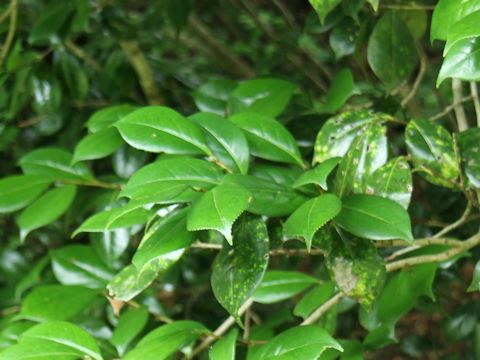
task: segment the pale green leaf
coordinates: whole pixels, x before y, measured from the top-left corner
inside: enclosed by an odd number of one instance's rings
[[[110,155],[120,148],[124,143],[116,128],[111,127],[110,128],[106,128],[97,132],[86,136],[76,146],[73,157],[73,163],[80,161],[99,159]]]
[[[22,208],[29,204],[45,190],[47,189],[53,180],[36,175],[15,175],[0,179],[0,214],[13,212]]]

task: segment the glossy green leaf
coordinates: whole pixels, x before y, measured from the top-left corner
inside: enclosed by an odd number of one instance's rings
[[[248,112],[234,115],[229,119],[239,127],[245,131],[246,137],[250,146],[251,152],[255,156],[269,160],[295,164],[303,166],[303,161],[299,150],[295,140],[289,132],[281,123],[270,117],[263,115]]]
[[[230,95],[236,87],[236,83],[231,80],[218,78],[220,79],[212,79],[201,85],[193,94],[195,104],[200,111],[208,112],[224,116],[226,115],[227,106]]]
[[[136,110],[128,114],[115,124],[124,140],[133,147],[145,151],[157,153],[164,152],[170,154],[190,154],[194,155],[211,154],[206,144],[204,135],[201,129],[195,124],[191,122],[175,111],[166,107],[156,106],[150,106]]]
[[[236,342],[238,335],[238,331],[235,327],[223,338],[217,341],[209,351],[209,360],[235,360],[235,352]]]
[[[291,298],[318,282],[318,280],[304,273],[293,271],[270,270],[266,272],[262,281],[253,294],[253,301],[266,304],[278,302]]]
[[[471,185],[476,188],[480,188],[480,158],[479,154],[480,148],[480,128],[472,128],[458,134],[458,141],[460,149],[463,168],[466,176]]]
[[[23,301],[21,310],[18,317],[24,319],[28,319],[36,321],[46,321],[67,320],[74,317],[91,306],[95,300],[99,298],[99,293],[95,290],[79,286],[51,285],[37,286],[29,293]]]
[[[90,234],[90,244],[102,262],[106,264],[110,268],[114,268],[116,262],[125,252],[128,247],[130,241],[131,231],[127,228],[122,228],[111,231],[107,231],[100,233],[94,233]]]
[[[348,69],[343,69],[338,73],[332,81],[332,83],[328,91],[325,103],[322,107],[322,111],[329,113],[333,113],[340,109],[351,96],[359,93],[359,91],[355,84],[352,72]]]
[[[340,0],[309,0],[310,3],[319,17],[321,23],[324,23],[326,16],[342,1]]]
[[[169,358],[178,350],[192,342],[201,336],[209,334],[209,330],[199,323],[192,321],[174,321],[176,322],[164,325],[152,331],[140,340],[140,341],[134,349],[126,354],[123,360],[161,360]]]
[[[26,206],[39,196],[42,192],[48,188],[52,181],[51,179],[45,178],[35,175],[15,175],[0,179],[0,214],[13,212]]]
[[[451,47],[446,55],[437,79],[437,87],[447,78],[456,78],[468,81],[476,81],[480,80],[480,37],[476,37],[474,38],[468,38],[459,40]]]
[[[276,359],[281,360],[316,359],[327,349],[331,348],[343,351],[341,345],[337,342],[323,329],[315,325],[309,325],[305,326],[299,326],[291,328],[283,332],[276,336],[266,344],[252,360],[272,360]]]
[[[269,252],[269,240],[266,225],[262,219],[248,214],[243,214],[236,222],[233,228],[233,249],[229,246],[225,246],[216,257],[213,266],[211,278],[211,283],[213,292],[216,298],[223,307],[239,322],[238,311],[245,301],[251,296],[253,292],[262,280],[265,271],[268,264]]]
[[[42,176],[60,180],[80,180],[91,179],[92,177],[86,165],[82,163],[71,165],[72,161],[72,155],[68,152],[59,148],[42,148],[33,151],[24,156],[20,159],[19,164],[25,174]]]
[[[90,117],[87,121],[86,125],[88,129],[91,133],[95,133],[101,130],[108,128],[114,124],[128,114],[136,109],[136,107],[128,104],[124,104],[122,105],[116,105],[100,109],[90,116]]]
[[[340,198],[350,193],[362,193],[367,176],[371,174],[387,162],[388,153],[386,131],[386,127],[377,122],[374,122],[364,129],[363,133],[359,134],[352,143],[348,151],[339,164],[334,183],[336,193]]]
[[[188,118],[202,127],[205,131],[207,145],[210,149],[215,157],[231,172],[238,172],[244,174],[248,173],[249,163],[249,148],[248,143],[242,131],[230,122],[223,118],[217,115],[209,113],[198,113]]]
[[[323,126],[317,136],[315,144],[313,163],[319,163],[334,157],[343,157],[347,152],[354,139],[360,134],[364,133],[367,128],[373,123],[379,123],[391,120],[391,116],[366,110],[359,110],[361,111],[346,112],[329,119]]]
[[[409,241],[413,241],[410,219],[408,214],[402,206],[391,200],[373,195],[356,194],[347,197],[342,200],[342,209],[335,219],[335,223],[347,231],[357,236],[368,239],[375,240],[402,239]]]
[[[370,37],[368,44],[368,63],[377,77],[385,84],[387,91],[391,91],[409,78],[416,66],[417,62],[417,53],[415,45],[415,41],[409,30],[398,13],[391,11],[383,15],[377,23]]]
[[[405,157],[397,157],[378,169],[367,178],[365,182],[365,193],[372,194],[391,199],[402,205],[406,209],[408,209],[413,190],[412,175],[409,165]]]
[[[161,203],[168,203],[190,201],[198,196],[191,188],[209,189],[217,185],[221,182],[223,175],[220,169],[214,165],[206,161],[192,158],[176,158],[157,161],[142,168],[132,176],[123,190],[120,195],[140,200],[145,198],[152,202]]]
[[[57,219],[68,210],[74,199],[76,194],[76,186],[72,185],[68,185],[56,188],[47,192],[28,206],[19,216],[17,220],[17,223],[21,230],[21,237],[25,238],[31,231],[49,224]]]
[[[473,273],[473,277],[469,287],[467,291],[470,292],[476,291],[480,291],[480,262],[479,260],[475,266]]]
[[[231,95],[229,103],[231,112],[236,113],[243,111],[255,112],[270,117],[275,117],[279,115],[284,111],[297,87],[294,83],[280,79],[266,78],[264,79],[255,79],[246,81],[237,86]]]
[[[248,175],[227,175],[224,182],[238,185],[250,191],[253,199],[249,206],[248,211],[255,214],[273,217],[284,216],[289,215],[308,199],[290,188],[290,187],[267,180]]]
[[[249,174],[256,177],[278,184],[289,186],[293,186],[296,179],[302,174],[302,170],[298,167],[294,166],[279,166],[270,164],[258,163],[250,170]]]
[[[73,162],[99,159],[110,155],[120,148],[124,142],[116,129],[112,127],[106,128],[97,132],[86,136],[76,146],[73,157]]]
[[[480,0],[453,1],[449,0],[441,0],[435,7],[432,17],[430,37],[432,41],[436,39],[441,40],[447,40],[453,25],[466,16],[476,11],[480,10]]]
[[[319,307],[328,300],[335,294],[335,287],[333,282],[326,282],[315,287],[306,293],[302,298],[295,306],[294,311],[294,315],[301,317],[305,319]]]
[[[284,225],[284,235],[291,238],[300,237],[304,239],[308,250],[310,250],[314,234],[329,221],[333,219],[341,210],[342,204],[339,198],[332,194],[325,194],[308,201],[301,205],[287,220]]]
[[[90,247],[83,245],[69,245],[51,251],[52,267],[54,275],[61,284],[68,285],[79,285],[94,289],[104,289],[106,285],[113,276],[111,272],[98,257]]]
[[[459,41],[465,39],[469,39],[473,38],[480,37],[480,31],[477,26],[480,20],[480,6],[479,10],[471,13],[452,25],[449,30],[447,34],[447,41],[444,50],[444,54],[447,54],[454,44]]]
[[[230,245],[232,245],[232,226],[236,219],[247,209],[252,198],[252,194],[246,189],[229,183],[225,183],[217,186],[203,195],[193,204],[191,209],[188,214],[187,227],[189,231],[210,230],[215,230],[220,232],[225,238]]]
[[[0,353],[0,360],[20,360],[27,359],[50,360],[59,360],[87,358],[97,360],[102,360],[101,352],[94,338],[83,329],[71,323],[60,321],[54,321],[36,325],[29,329],[20,336],[19,343]]]
[[[116,348],[120,355],[124,355],[127,348],[132,341],[143,329],[147,323],[149,315],[148,311],[144,306],[139,308],[130,308],[122,313],[114,330],[110,341]]]
[[[311,170],[304,173],[297,179],[293,185],[294,188],[298,188],[302,186],[310,184],[314,184],[320,186],[324,190],[328,189],[327,181],[328,177],[341,160],[338,156],[324,161]]]
[[[410,121],[405,131],[405,139],[408,151],[412,158],[414,165],[423,171],[421,173],[426,179],[432,183],[446,187],[453,187],[458,176],[459,172],[456,160],[453,142],[451,135],[445,128],[428,120],[415,119]]]

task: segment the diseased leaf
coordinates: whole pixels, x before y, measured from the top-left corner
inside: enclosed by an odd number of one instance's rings
[[[459,175],[459,171],[457,166],[453,142],[451,135],[446,129],[439,125],[427,120],[414,119],[410,121],[405,130],[405,139],[408,151],[412,158],[414,165],[423,171],[421,173],[429,182],[446,187],[454,187],[456,180]]]
[[[357,194],[348,196],[342,200],[342,209],[335,219],[335,223],[352,234],[366,239],[377,240],[400,239],[408,241],[413,241],[410,219],[408,214],[402,206],[391,200],[374,195]]]
[[[240,323],[240,319],[238,315],[238,310],[251,295],[262,280],[268,263],[269,251],[269,240],[266,225],[262,219],[248,214],[243,214],[236,222],[233,228],[233,249],[226,245],[215,258],[211,278],[211,283],[213,292],[216,298],[223,307]]]
[[[441,0],[435,7],[432,17],[430,37],[432,42],[436,39],[446,41],[453,25],[466,16],[476,11],[480,10],[480,1],[478,0],[455,1],[447,0]]]
[[[462,163],[465,174],[467,178],[471,185],[476,188],[480,188],[480,128],[472,128],[458,134],[458,141],[460,149]]]
[[[97,132],[86,136],[76,146],[73,157],[73,163],[80,161],[99,159],[110,155],[120,148],[124,142],[116,129],[112,127],[106,128]]]
[[[297,209],[286,221],[284,227],[284,235],[291,238],[294,237],[301,237],[305,240],[308,251],[310,250],[314,234],[329,221],[333,219],[341,210],[342,204],[339,198],[332,194],[325,194],[312,199],[306,202]]]
[[[46,190],[53,181],[50,179],[35,175],[15,175],[0,179],[0,214],[14,212],[24,207],[30,203],[36,198],[45,190]]]
[[[187,227],[189,231],[208,230],[217,230],[222,234],[231,246],[233,241],[231,231],[233,224],[238,217],[247,209],[252,198],[252,194],[246,189],[239,186],[227,183],[223,183],[204,194],[193,204],[191,209],[188,214]]]
[[[438,88],[444,80],[448,78],[456,78],[467,81],[480,81],[480,37],[476,37],[474,38],[469,38],[458,40],[449,50],[446,55],[438,76],[436,84]]]
[[[387,198],[397,202],[406,209],[408,209],[412,193],[413,186],[411,170],[407,161],[404,157],[397,157],[378,169],[368,177],[365,182],[365,193],[372,194]]]
[[[238,329],[234,328],[223,338],[217,341],[213,346],[209,352],[209,360],[235,360],[235,352],[236,342],[238,334]]]
[[[188,118],[202,127],[205,131],[207,145],[210,149],[215,157],[231,172],[238,172],[245,175],[248,172],[249,164],[249,148],[248,143],[242,131],[230,122],[223,118],[217,115],[209,113],[198,113]]]
[[[211,154],[206,144],[204,135],[200,128],[195,124],[191,122],[175,111],[166,107],[156,106],[149,106],[134,111],[125,116],[115,124],[124,140],[133,147],[142,150],[150,152],[159,153],[164,152],[170,154],[185,154],[196,155]]]
[[[100,109],[90,116],[86,123],[87,128],[91,133],[95,133],[104,129],[108,128],[114,124],[128,114],[137,109],[134,105],[124,104],[122,105],[116,105]]]
[[[124,355],[129,345],[134,339],[143,329],[147,323],[149,315],[148,311],[144,306],[139,308],[130,308],[126,311],[122,313],[114,330],[110,341],[116,348],[120,355]]]
[[[247,139],[250,146],[251,153],[255,156],[269,160],[283,162],[303,166],[303,161],[299,150],[295,140],[288,130],[279,122],[274,119],[267,116],[249,112],[234,115],[229,119],[239,127],[244,130]]]
[[[109,292],[109,296],[115,299],[123,301],[129,301],[146,289],[157,277],[158,273],[154,267],[147,266],[141,273],[133,264],[124,267],[110,282],[107,287]]]
[[[340,0],[309,0],[310,3],[319,17],[321,23],[324,23],[326,16],[342,1]]]
[[[295,271],[270,270],[266,272],[262,281],[253,294],[253,301],[266,304],[278,302],[291,298],[318,282],[318,280],[313,277],[303,273]]]

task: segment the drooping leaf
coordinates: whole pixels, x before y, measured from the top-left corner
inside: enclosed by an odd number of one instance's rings
[[[230,96],[229,107],[232,113],[237,113],[243,111],[253,112],[272,117],[280,115],[286,108],[297,86],[291,82],[279,79],[270,78],[258,79],[248,80],[237,86]]]
[[[145,151],[157,153],[164,152],[170,154],[187,154],[196,155],[211,154],[206,144],[204,135],[200,128],[195,124],[191,122],[175,111],[166,107],[156,106],[149,106],[134,111],[128,114],[115,124],[124,140],[133,147]]]
[[[223,118],[217,115],[209,113],[197,113],[189,118],[202,127],[205,131],[207,145],[218,160],[232,172],[238,172],[245,175],[248,172],[249,162],[249,148],[248,143],[242,131],[230,122]]]
[[[276,336],[271,340],[254,356],[252,360],[282,359],[283,360],[306,359],[318,359],[321,354],[326,350],[331,348],[343,351],[342,346],[330,336],[327,331],[316,325],[310,325],[306,326],[299,326],[291,328],[283,332]]]
[[[215,259],[211,277],[211,283],[213,292],[216,298],[223,307],[239,322],[238,310],[251,295],[262,280],[265,271],[268,263],[269,251],[269,240],[266,225],[262,219],[248,214],[243,214],[236,222],[233,228],[233,249],[225,245]]]
[[[390,115],[364,110],[358,111],[346,112],[329,119],[323,126],[318,135],[315,143],[313,163],[320,163],[333,157],[343,157],[347,152],[351,144],[356,137],[364,132],[367,127],[376,122],[385,122],[392,119]]]
[[[230,245],[232,245],[232,226],[236,219],[247,209],[252,198],[251,192],[246,189],[239,186],[228,183],[224,183],[217,186],[203,195],[193,204],[191,209],[188,214],[187,227],[189,231],[208,230],[217,230],[222,234]]]
[[[480,37],[476,37],[474,38],[469,38],[458,40],[449,50],[446,54],[437,79],[437,88],[446,78],[456,78],[468,81],[480,81]]]
[[[455,1],[445,0],[441,0],[435,7],[432,17],[430,37],[432,41],[436,39],[441,40],[447,40],[451,29],[452,29],[452,25],[456,24],[459,20],[476,11],[480,10],[480,1],[478,0]]]
[[[344,104],[351,96],[359,93],[359,91],[355,84],[352,72],[348,69],[343,69],[338,73],[332,81],[332,83],[328,91],[325,103],[322,107],[322,111],[329,113],[333,113],[340,109]]]
[[[408,209],[412,193],[413,186],[412,181],[412,176],[408,162],[404,157],[397,157],[378,169],[365,180],[365,192],[368,194],[372,194],[391,199],[402,205],[406,209]]]
[[[17,223],[21,230],[21,237],[25,238],[31,231],[49,224],[58,218],[68,210],[74,199],[76,194],[76,186],[72,185],[68,185],[56,188],[47,192],[28,206],[20,215],[17,220]]]
[[[50,359],[55,360],[59,360],[81,358],[88,358],[96,360],[101,360],[103,359],[99,348],[94,338],[83,329],[74,324],[62,321],[52,321],[34,326],[29,329],[20,336],[19,343],[0,353],[0,360],[15,360],[31,359],[46,360]]]
[[[352,234],[366,239],[377,240],[400,239],[408,241],[413,241],[410,219],[408,214],[402,206],[391,200],[374,195],[355,194],[342,199],[342,209],[335,219],[335,223]]]
[[[459,172],[456,160],[453,142],[451,135],[444,127],[427,120],[415,119],[410,121],[405,130],[405,139],[408,151],[412,158],[414,165],[422,170],[421,174],[431,183],[447,187],[453,187],[458,176]]]
[[[52,264],[52,268],[55,276],[60,283],[66,285],[79,285],[94,289],[104,289],[106,285],[113,276],[112,272],[106,267],[90,247],[83,245],[69,245],[51,251]]]
[[[286,221],[284,227],[284,234],[288,237],[301,237],[305,240],[308,251],[310,250],[314,234],[329,221],[333,219],[341,210],[342,204],[339,198],[332,194],[325,194],[312,199],[306,202],[297,209]]]
[[[235,352],[236,342],[238,334],[238,329],[234,328],[223,338],[217,341],[214,345],[209,352],[209,360],[235,360]]]
[[[135,106],[127,104],[121,105],[116,105],[103,108],[97,111],[90,116],[86,123],[87,128],[92,134],[110,127],[126,115],[135,110],[136,108]]]
[[[92,177],[86,165],[82,163],[79,163],[72,166],[72,155],[68,152],[59,148],[42,148],[33,151],[24,156],[20,159],[19,164],[25,174],[41,176],[59,180],[80,180],[91,179]]]
[[[458,134],[458,141],[460,149],[462,163],[465,174],[467,178],[471,185],[476,188],[480,188],[480,128],[472,128]]]
[[[326,16],[342,1],[340,0],[309,0],[310,3],[319,17],[321,23],[324,23]]]
[[[99,293],[95,290],[79,286],[51,285],[37,286],[29,293],[23,301],[21,310],[18,316],[23,319],[28,319],[36,321],[46,321],[67,320],[72,318],[92,305],[95,300],[99,298]]]
[[[76,146],[73,157],[73,162],[99,159],[110,155],[120,148],[124,142],[116,129],[112,127],[109,127],[92,134],[86,136]]]
[[[164,325],[152,331],[142,338],[133,350],[127,353],[123,360],[136,360],[140,359],[147,360],[161,360],[169,358],[178,350],[192,342],[201,336],[209,334],[209,330],[201,324],[197,322],[184,320],[186,321],[176,321],[172,323]]]
[[[294,188],[298,188],[302,186],[310,184],[314,184],[320,186],[324,190],[328,190],[327,179],[328,177],[341,160],[338,156],[324,161],[311,170],[304,173],[297,179],[293,185]]]
[[[267,116],[249,112],[234,115],[229,119],[239,127],[244,130],[247,139],[250,146],[251,153],[255,156],[269,160],[295,164],[303,166],[303,161],[298,147],[294,138],[282,124],[274,119]]]
[[[230,95],[236,87],[236,83],[231,80],[218,78],[220,79],[211,79],[199,87],[193,94],[195,104],[200,111],[208,112],[224,116],[226,115],[227,106]]]
[[[334,283],[330,281],[319,285],[315,287],[305,294],[302,298],[296,305],[294,309],[294,315],[301,317],[305,319],[319,307],[333,296],[335,292],[335,288]]]
[[[147,323],[149,314],[147,309],[144,306],[139,308],[130,308],[126,311],[122,313],[114,330],[110,341],[116,348],[120,355],[123,355],[131,342],[143,329]]]
[[[51,179],[35,175],[15,175],[0,179],[0,214],[13,212],[22,208],[29,204],[43,192],[52,183]]]
[[[295,271],[270,270],[266,272],[262,281],[253,294],[253,301],[266,304],[278,302],[291,298],[318,282],[318,280],[313,277],[303,273]]]
[[[398,12],[390,11],[383,15],[377,23],[370,37],[368,44],[368,63],[377,77],[385,84],[387,91],[391,91],[409,78],[416,66],[417,62],[417,54],[414,39]]]

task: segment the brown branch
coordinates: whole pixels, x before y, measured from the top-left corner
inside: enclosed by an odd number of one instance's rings
[[[345,296],[343,293],[339,292],[333,296],[319,307],[302,322],[301,325],[309,325],[314,323],[319,319],[334,306],[340,302]]]
[[[455,107],[468,101],[472,100],[472,96],[467,96],[465,97],[464,97],[450,105],[445,108],[444,110],[437,114],[430,117],[429,120],[434,121],[435,121],[441,118],[446,115],[447,115],[452,111],[453,111]]]
[[[417,92],[420,85],[424,77],[426,70],[427,64],[427,60],[424,52],[420,45],[417,44],[416,49],[417,47],[417,52],[419,56],[420,62],[419,71],[414,83],[410,91],[407,95],[402,101],[401,103],[402,107],[405,107],[413,98]]]
[[[472,203],[468,202],[466,207],[463,213],[459,219],[453,223],[447,226],[443,229],[435,234],[433,237],[434,239],[439,238],[453,230],[463,225],[467,220],[470,214],[472,207]]]

